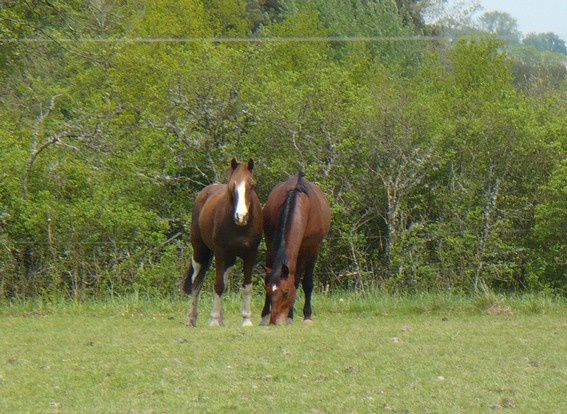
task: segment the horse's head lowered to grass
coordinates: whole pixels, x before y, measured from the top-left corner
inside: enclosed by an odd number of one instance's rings
[[[266,279],[268,282],[265,286],[267,295],[270,299],[271,307],[270,323],[277,325],[287,323],[289,314],[296,298],[297,289],[294,282],[296,278],[295,274],[290,275],[290,268],[284,263],[278,273],[267,267],[266,268]]]

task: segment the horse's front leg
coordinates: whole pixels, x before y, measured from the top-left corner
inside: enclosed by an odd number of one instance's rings
[[[289,310],[288,314],[288,318],[286,323],[289,324],[293,323],[294,317],[294,315],[295,299],[293,299],[290,310]],[[301,274],[298,270],[298,272],[295,279],[294,284],[296,291],[297,291],[300,282]]]
[[[235,261],[235,257],[229,258],[222,254],[215,254],[216,260],[216,277],[213,296],[213,304],[211,313],[211,317],[209,322],[209,326],[224,326],[223,308],[222,301],[222,296],[227,285],[229,276]]]
[[[253,326],[251,319],[251,310],[252,288],[252,274],[253,270],[256,260],[256,254],[243,258],[243,271],[244,275],[242,296],[243,294],[242,317],[242,326]]]
[[[263,307],[261,315],[262,319],[260,323],[260,325],[264,326],[268,326],[270,321],[270,298],[268,294],[266,292],[265,296],[265,300],[264,307]]]

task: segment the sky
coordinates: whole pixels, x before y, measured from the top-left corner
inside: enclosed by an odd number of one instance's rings
[[[567,0],[479,0],[480,5],[487,11],[499,10],[508,13],[517,20],[519,30],[525,35],[531,32],[554,32],[561,38],[567,42]]]

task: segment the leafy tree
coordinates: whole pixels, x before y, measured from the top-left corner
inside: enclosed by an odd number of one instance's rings
[[[191,253],[185,240],[195,194],[208,183],[222,181],[230,157],[256,157],[260,199],[264,200],[275,183],[300,169],[323,188],[333,207],[333,231],[322,250],[317,272],[319,283],[362,290],[375,285],[398,291],[454,290],[564,289],[563,195],[567,108],[565,104],[565,69],[559,53],[541,52],[531,45],[502,48],[503,43],[485,39],[452,43],[408,41],[405,37],[427,32],[422,19],[424,7],[440,1],[256,1],[174,0],[122,1],[42,1],[6,2],[0,10],[2,36],[47,38],[50,42],[2,44],[0,73],[0,296],[15,297],[63,293],[75,298],[135,291],[155,295],[172,294]],[[212,42],[203,38],[252,35],[262,39],[274,37],[376,36],[388,39],[379,42],[291,41],[244,43]],[[454,16],[446,32],[472,28],[469,12]],[[103,38],[105,42],[61,42],[61,38]]]
[[[524,45],[513,48],[508,52],[513,60],[513,70],[516,86],[529,95],[545,95],[552,91],[561,91],[567,80],[567,68],[564,62],[564,57],[560,54],[549,52],[542,52],[531,46],[525,46]]]
[[[476,14],[482,9],[477,1],[469,0],[463,0],[456,2],[448,2],[445,0],[432,0],[427,2],[426,6],[423,10],[424,14],[432,23],[430,24],[436,33],[443,33],[449,36],[454,37],[477,35],[479,30],[475,21]]]
[[[567,48],[564,40],[554,33],[549,32],[547,33],[530,33],[524,38],[522,43],[527,46],[532,46],[541,51],[547,51],[559,53],[567,55]]]
[[[520,39],[520,33],[517,26],[517,21],[508,13],[497,11],[492,11],[486,12],[479,18],[480,29],[501,37],[505,39],[512,44],[518,44]]]
[[[567,242],[565,236],[567,229],[567,162],[564,158],[554,171],[548,183],[541,187],[543,200],[538,206],[535,213],[535,219],[536,223],[534,229],[535,240],[534,253],[534,274],[536,278],[533,282],[555,288],[564,293],[567,288]]]

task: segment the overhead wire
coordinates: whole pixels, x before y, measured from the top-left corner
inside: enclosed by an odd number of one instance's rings
[[[201,37],[75,37],[22,37],[18,38],[8,37],[0,37],[0,43],[112,43],[225,43],[284,43],[288,42],[297,43],[340,42],[383,42],[406,41],[452,41],[462,39],[472,39],[481,37],[472,35],[447,36],[433,35],[398,35],[396,36],[302,36],[264,37],[227,37],[223,36]],[[490,35],[491,38],[506,40],[507,36]]]

